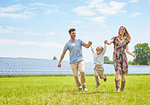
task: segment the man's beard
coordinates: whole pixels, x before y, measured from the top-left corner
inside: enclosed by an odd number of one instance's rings
[[[71,40],[72,38],[74,40],[76,36],[71,36]]]

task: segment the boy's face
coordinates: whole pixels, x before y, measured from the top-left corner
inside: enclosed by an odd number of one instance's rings
[[[97,50],[97,55],[100,55],[102,52],[101,48],[100,50]]]

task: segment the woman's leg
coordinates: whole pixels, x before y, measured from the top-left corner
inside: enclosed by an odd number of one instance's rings
[[[116,71],[115,78],[116,90],[117,92],[121,91],[119,89],[119,81],[120,83],[119,75],[119,71],[120,70]]]
[[[122,74],[121,77],[121,91],[123,91],[125,86],[126,79],[124,74]]]
[[[115,78],[115,80],[119,80],[119,71],[120,70],[116,71]]]

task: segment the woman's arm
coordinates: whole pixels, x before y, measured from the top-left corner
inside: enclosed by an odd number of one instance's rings
[[[109,45],[113,43],[114,41],[114,39],[113,39],[109,42],[107,41],[108,46]]]
[[[127,53],[135,58],[137,57],[129,51],[128,45],[126,45],[126,51]]]

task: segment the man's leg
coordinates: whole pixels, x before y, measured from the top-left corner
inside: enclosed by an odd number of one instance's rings
[[[79,90],[82,90],[81,84],[78,77],[78,63],[71,63],[71,66],[72,70],[75,80],[77,86]]]
[[[84,65],[84,61],[80,61],[78,65],[78,68],[80,72],[81,78],[81,82],[83,89],[83,90],[87,91],[86,86],[86,82],[84,69],[85,69]]]

